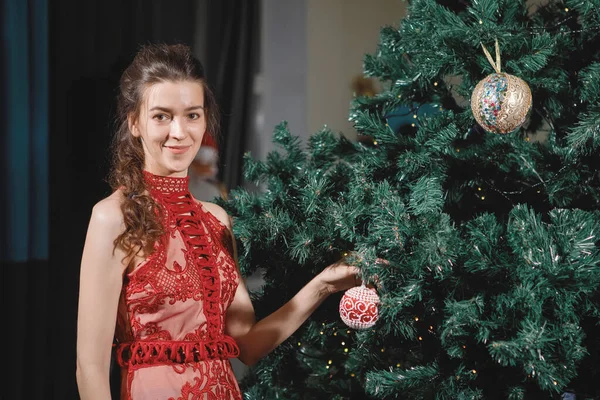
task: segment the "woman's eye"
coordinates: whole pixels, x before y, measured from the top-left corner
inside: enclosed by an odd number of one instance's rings
[[[189,118],[193,120],[195,120],[201,117],[200,116],[198,113],[191,113],[190,115],[189,113]]]
[[[165,114],[157,114],[152,118],[160,122],[168,120],[168,116]]]

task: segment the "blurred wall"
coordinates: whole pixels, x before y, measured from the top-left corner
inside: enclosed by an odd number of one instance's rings
[[[271,137],[274,126],[284,120],[288,121],[291,133],[305,139],[326,125],[335,131],[340,131],[350,138],[355,138],[356,134],[348,119],[350,103],[353,95],[352,80],[362,73],[364,55],[376,52],[380,30],[385,25],[397,26],[405,14],[406,1],[399,0],[262,0],[262,48],[260,72],[255,85],[256,103],[255,136],[250,142],[249,148],[254,158],[263,159],[272,150]]]
[[[355,138],[356,134],[348,118],[350,104],[353,94],[351,84],[354,78],[363,73],[363,59],[367,53],[372,54],[376,52],[381,28],[385,25],[397,27],[405,14],[406,2],[401,0],[376,0],[372,1],[356,0],[307,0],[307,125],[310,132],[316,132],[326,124],[334,131],[341,131],[349,137]]]
[[[306,36],[307,18],[307,0],[263,0],[261,6],[261,50],[258,75],[255,80],[255,125],[252,133],[254,137],[249,142],[249,148],[254,158],[263,160],[273,148],[271,140],[274,127],[282,121],[287,121],[292,134],[305,137],[307,133],[306,119],[307,111],[307,40]]]

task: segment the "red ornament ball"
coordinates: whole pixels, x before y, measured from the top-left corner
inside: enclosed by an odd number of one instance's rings
[[[351,328],[359,330],[371,328],[376,323],[379,317],[378,311],[378,307],[380,300],[375,289],[362,286],[348,289],[344,294],[340,302],[339,309],[340,316],[343,322]]]

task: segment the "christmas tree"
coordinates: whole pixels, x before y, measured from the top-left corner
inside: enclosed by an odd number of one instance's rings
[[[342,294],[331,296],[291,338],[252,368],[242,383],[247,399],[498,399],[595,398],[600,395],[600,267],[599,263],[600,203],[600,0],[548,1],[536,8],[520,0],[473,0],[469,1],[413,0],[398,27],[382,27],[377,52],[364,58],[364,75],[378,79],[385,89],[373,97],[355,97],[349,113],[357,132],[370,138],[368,143],[351,141],[326,129],[312,135],[306,147],[282,124],[275,128],[274,141],[280,148],[261,162],[246,156],[245,178],[263,185],[264,191],[235,190],[221,205],[233,216],[242,272],[247,275],[261,270],[265,286],[252,295],[258,319],[278,308],[327,265],[344,258],[361,269],[363,280],[372,284],[380,297],[378,322],[371,328],[355,331],[340,320],[339,305]],[[401,110],[409,110],[414,122],[401,124],[391,123]],[[518,77],[526,86],[514,86]],[[474,90],[483,79],[481,91]]]

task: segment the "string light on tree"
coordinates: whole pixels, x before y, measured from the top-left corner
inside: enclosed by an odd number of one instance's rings
[[[496,41],[496,59],[495,63],[483,43],[482,47],[486,56],[496,72],[487,76],[476,85],[471,97],[471,106],[474,117],[478,124],[487,131],[492,133],[507,134],[521,127],[525,122],[532,107],[532,96],[531,91],[527,83],[518,77],[501,72],[501,63],[498,42]]]

